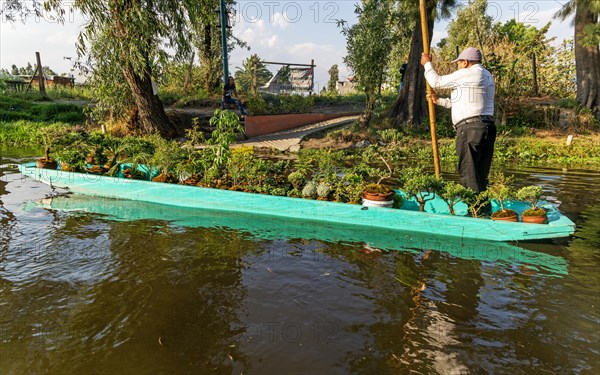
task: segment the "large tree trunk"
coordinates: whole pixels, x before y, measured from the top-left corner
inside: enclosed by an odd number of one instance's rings
[[[578,103],[592,110],[596,118],[600,121],[600,52],[598,44],[591,45],[585,45],[582,41],[584,34],[584,26],[598,23],[598,15],[587,9],[578,2],[577,5],[575,19],[575,51],[576,69],[577,91],[576,98]]]
[[[424,74],[424,70],[420,63],[421,55],[423,51],[423,41],[420,21],[416,19],[411,44],[411,46],[402,88],[393,106],[390,111],[389,116],[395,119],[396,126],[400,127],[402,126],[414,129],[420,129],[422,125],[422,119],[427,113],[427,104],[425,94],[426,88]],[[432,8],[428,6],[428,21],[429,35],[433,35],[433,23]]]
[[[185,77],[184,75],[183,89],[186,90],[188,89],[190,85],[192,80],[192,76],[193,64],[195,56],[195,51],[192,51],[192,52],[189,63],[186,70]]]
[[[137,108],[137,123],[133,125],[137,131],[147,134],[157,131],[164,137],[169,138],[174,137],[177,133],[176,129],[165,113],[163,105],[158,96],[153,93],[151,78],[150,73],[146,70],[141,77],[128,63],[123,69],[124,76],[129,86]]]

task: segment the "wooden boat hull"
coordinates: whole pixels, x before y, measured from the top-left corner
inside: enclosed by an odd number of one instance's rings
[[[418,254],[431,250],[446,253],[453,257],[468,260],[475,260],[506,267],[523,269],[529,273],[534,272],[540,276],[562,276],[568,274],[568,263],[564,258],[546,253],[533,251],[507,243],[425,234],[379,228],[375,233],[371,228],[363,226],[345,225],[307,220],[286,219],[270,216],[169,206],[153,203],[90,196],[79,194],[70,194],[51,197],[28,204],[30,208],[40,207],[45,209],[94,214],[99,215],[100,220],[125,221],[152,220],[190,228],[218,228],[237,231],[241,235],[249,235],[258,240],[286,240],[299,239],[341,243],[362,243],[365,250],[399,251]]]
[[[512,241],[564,237],[568,236],[574,232],[575,227],[574,223],[552,206],[545,206],[548,210],[548,225],[503,222],[459,216],[466,214],[466,206],[462,204],[455,207],[456,216],[448,215],[446,204],[438,200],[428,202],[425,213],[414,211],[417,206],[415,202],[406,201],[402,209],[395,209],[372,207],[365,209],[359,205],[266,195],[154,182],[35,168],[35,163],[27,163],[18,166],[22,174],[55,187],[67,189],[71,192],[94,196],[149,202],[181,207],[244,213],[294,219],[335,223],[382,229],[493,241]],[[510,207],[519,213],[527,208],[516,201]]]

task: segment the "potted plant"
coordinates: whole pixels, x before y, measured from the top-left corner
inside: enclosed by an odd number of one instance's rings
[[[57,158],[60,160],[61,170],[67,172],[78,172],[82,171],[85,165],[85,161],[86,157],[85,153],[78,147],[74,146],[73,148],[65,149],[61,151],[57,152]]]
[[[542,224],[547,223],[547,212],[542,208],[538,206],[541,197],[543,193],[543,189],[539,186],[532,185],[534,186],[527,186],[522,188],[517,192],[516,197],[518,200],[525,201],[529,203],[531,207],[526,210],[522,213],[522,221],[527,223],[531,223]]]
[[[330,195],[332,191],[332,187],[329,183],[325,181],[321,181],[317,186],[317,195],[319,200],[328,200],[329,196]]]
[[[120,165],[119,158],[122,157],[127,146],[123,139],[109,134],[106,134],[104,138],[104,146],[106,153],[108,157],[108,162],[104,166],[108,172],[106,173],[112,176],[116,176],[120,169]]]
[[[36,159],[36,167],[40,168],[49,169],[57,169],[58,164],[56,160],[50,157],[51,149],[55,146],[60,137],[65,133],[65,129],[62,125],[61,127],[55,126],[51,126],[49,127],[39,128],[36,134],[40,145],[44,148],[44,157]]]
[[[471,188],[465,188],[461,195],[461,199],[464,203],[468,205],[468,209],[471,217],[475,218],[479,218],[481,210],[485,205],[489,203],[489,196],[487,191],[483,191],[479,193],[475,193]]]
[[[86,172],[94,174],[103,174],[108,170],[104,167],[108,161],[105,151],[104,145],[105,139],[104,134],[96,132],[89,134],[86,140],[85,145],[87,149],[86,164],[84,168]]]
[[[459,184],[455,182],[451,181],[441,181],[439,186],[440,190],[436,194],[449,206],[449,212],[451,215],[455,215],[454,207],[456,203],[460,202],[465,195],[466,188]]]
[[[185,156],[182,151],[179,145],[176,141],[171,141],[164,139],[158,135],[153,139],[156,147],[154,153],[148,162],[155,168],[158,168],[160,173],[155,177],[151,181],[158,182],[177,183],[178,181],[174,173],[176,165],[183,160]]]
[[[413,198],[418,202],[420,211],[424,213],[426,202],[435,198],[437,191],[440,191],[440,187],[442,183],[441,179],[425,173],[422,168],[408,168],[403,171],[403,190],[409,197]]]
[[[387,207],[392,207],[394,200],[395,190],[389,186],[381,184],[383,181],[392,177],[393,171],[385,159],[379,154],[380,158],[386,166],[389,173],[385,175],[382,173],[377,183],[368,184],[364,187],[362,195],[363,201],[363,205],[373,205]],[[384,203],[372,203],[374,202],[386,202]]]
[[[302,195],[304,198],[315,199],[317,198],[317,190],[318,184],[314,181],[309,181],[304,187],[302,190]]]
[[[513,178],[512,176],[506,176],[500,172],[496,172],[491,175],[489,180],[488,193],[490,198],[495,200],[500,204],[500,209],[491,215],[492,220],[515,222],[518,222],[518,214],[513,210],[505,207],[506,201],[513,198],[514,194],[512,186]]]

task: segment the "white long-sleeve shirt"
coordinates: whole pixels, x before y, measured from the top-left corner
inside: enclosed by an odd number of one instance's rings
[[[440,76],[433,68],[431,62],[427,62],[424,66],[425,74],[425,78],[432,88],[437,89],[441,89],[448,88],[452,89],[450,98],[439,98],[436,104],[452,109],[452,121],[454,125],[466,118],[482,115],[494,115],[495,84],[491,73],[480,64],[476,64],[466,68],[460,69],[448,75]]]

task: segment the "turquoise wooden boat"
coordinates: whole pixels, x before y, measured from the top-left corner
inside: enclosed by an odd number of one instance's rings
[[[446,253],[456,258],[478,261],[519,270],[540,276],[558,277],[568,274],[568,263],[564,258],[531,250],[504,242],[481,240],[425,234],[387,229],[378,229],[375,235],[372,228],[364,226],[346,225],[330,222],[320,222],[310,219],[282,219],[273,216],[168,206],[154,203],[97,197],[78,194],[67,194],[54,196],[30,203],[29,208],[40,207],[46,209],[80,213],[92,213],[99,216],[100,220],[121,221],[131,221],[146,220],[165,222],[169,225],[196,228],[217,228],[228,231],[233,230],[243,236],[248,235],[259,240],[284,240],[301,239],[340,243],[362,244],[364,250],[370,252],[376,250],[408,252],[417,255],[429,250]]]
[[[311,220],[316,223],[324,222],[372,228],[376,237],[379,230],[394,230],[444,236],[492,241],[514,241],[566,237],[574,232],[575,226],[573,222],[559,212],[554,206],[547,204],[542,205],[548,212],[548,224],[543,225],[535,224],[502,222],[465,217],[467,210],[466,205],[460,204],[455,207],[456,216],[449,215],[447,205],[440,199],[431,200],[426,206],[426,213],[418,212],[416,202],[406,201],[402,209],[395,209],[372,207],[365,209],[359,205],[274,196],[181,185],[160,183],[97,175],[35,168],[35,163],[26,163],[19,166],[20,173],[57,188],[66,189],[70,192],[93,196],[141,201],[188,208],[271,216],[283,219]],[[523,212],[527,207],[519,202],[512,202],[507,205],[519,213]]]

